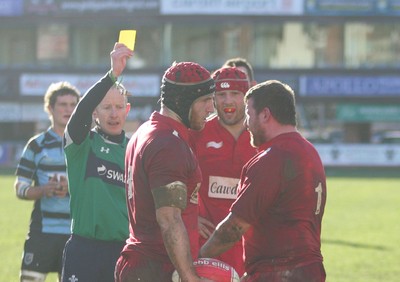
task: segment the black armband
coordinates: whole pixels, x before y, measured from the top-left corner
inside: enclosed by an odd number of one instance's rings
[[[182,210],[186,209],[187,201],[187,188],[185,184],[179,181],[176,181],[171,183],[164,186],[159,187],[152,189],[153,198],[154,200],[156,210],[161,207],[176,207]]]

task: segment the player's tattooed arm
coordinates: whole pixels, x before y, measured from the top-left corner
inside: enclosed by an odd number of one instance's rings
[[[220,222],[211,236],[207,241],[202,247],[199,254],[199,257],[216,257],[222,253],[230,249],[236,242],[240,240],[243,234],[249,229],[251,225],[239,217],[234,215],[233,213],[230,213],[224,220]]]
[[[159,225],[165,246],[169,256],[180,276],[183,281],[194,281],[198,278],[192,263],[192,257],[190,251],[190,245],[188,235],[184,224],[181,217],[181,211],[185,209],[187,204],[187,189],[185,184],[179,181],[176,181],[164,186],[153,188],[152,192],[156,210],[156,218]]]
[[[169,256],[180,276],[183,281],[195,281],[199,278],[196,273],[193,266],[188,235],[181,217],[181,209],[177,207],[171,207],[165,206],[157,209],[156,214],[157,221],[160,227],[164,243]]]

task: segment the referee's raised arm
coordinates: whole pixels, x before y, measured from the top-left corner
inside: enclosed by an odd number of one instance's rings
[[[118,78],[122,73],[126,65],[126,60],[131,57],[133,52],[124,45],[116,42],[114,48],[110,53],[111,63],[111,67],[109,71],[86,92],[73,113],[68,123],[66,130],[66,138],[63,143],[67,146],[71,142],[77,144],[81,144],[91,129],[93,120],[92,115],[93,112],[103,99],[109,89],[116,83]]]

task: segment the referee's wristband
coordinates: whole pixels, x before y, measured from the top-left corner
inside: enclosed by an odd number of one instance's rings
[[[109,76],[113,83],[116,83],[118,79],[119,78],[115,77],[114,73],[113,75],[113,71],[111,68],[108,72],[108,76]]]

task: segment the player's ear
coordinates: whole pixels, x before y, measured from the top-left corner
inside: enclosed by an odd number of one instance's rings
[[[47,104],[46,110],[47,108],[47,113],[51,115],[53,115],[53,111],[54,111],[53,107],[49,104],[48,106]]]
[[[95,109],[92,114],[92,121],[94,121],[97,125],[97,113]]]
[[[261,116],[264,121],[268,121],[271,116],[271,113],[269,108],[267,107],[265,107],[261,112]]]

